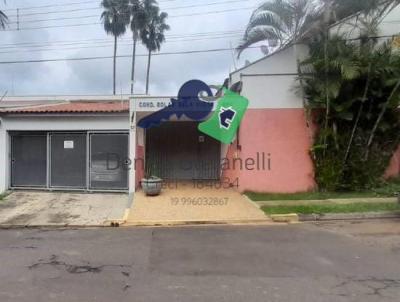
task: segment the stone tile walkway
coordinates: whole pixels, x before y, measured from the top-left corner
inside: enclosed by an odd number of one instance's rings
[[[193,183],[170,183],[169,188],[163,189],[162,194],[156,197],[147,197],[141,190],[135,194],[134,201],[127,221],[125,225],[129,226],[136,225],[167,225],[182,224],[205,223],[240,223],[263,222],[270,222],[269,218],[252,202],[239,193],[232,189],[223,189],[216,186],[200,188],[194,188]]]

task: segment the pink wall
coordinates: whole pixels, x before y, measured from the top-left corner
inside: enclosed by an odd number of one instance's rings
[[[249,109],[246,114],[241,126],[240,131],[239,142],[241,146],[241,151],[236,151],[236,144],[231,145],[229,152],[228,152],[230,158],[235,152],[241,158],[243,162],[248,158],[253,159],[257,159],[257,153],[265,155],[266,159],[270,158],[270,170],[267,161],[265,169],[256,170],[243,169],[239,171],[237,166],[235,171],[225,171],[224,175],[233,175],[238,174],[240,177],[240,191],[268,192],[281,193],[291,193],[314,190],[316,186],[314,179],[314,174],[313,163],[309,155],[309,151],[311,144],[311,139],[310,132],[307,128],[303,109]]]
[[[387,179],[399,176],[400,174],[400,145],[399,147],[396,151],[391,160],[388,168],[385,173],[384,177]]]
[[[227,168],[226,169],[222,169],[222,182],[228,181],[229,183],[233,183],[236,179],[240,177],[240,169]],[[235,154],[239,154],[236,148],[237,144],[236,140],[234,143],[229,146],[226,154],[223,154],[223,157],[228,161],[226,162],[232,163],[235,157]],[[239,183],[240,185],[240,180]]]
[[[237,149],[237,142],[231,144],[225,157],[229,160],[230,168],[223,171],[223,177],[227,177],[233,182],[239,177],[239,191],[267,192],[276,193],[291,193],[314,190],[315,186],[313,164],[309,154],[311,143],[310,132],[306,125],[303,109],[248,109],[240,128],[239,141],[241,148]],[[136,168],[136,186],[139,187],[141,179],[144,175],[144,170],[140,162]],[[257,160],[257,152],[261,161],[264,153],[265,161],[265,170],[261,165],[259,170],[255,164],[251,165],[252,160]],[[144,146],[137,146],[137,158],[144,158]],[[233,161],[240,158],[244,167],[240,168],[239,161],[236,162],[236,169],[233,168]],[[245,166],[246,159],[249,159],[248,170]],[[270,158],[270,167],[268,161]]]
[[[229,146],[227,154],[223,154],[230,164],[230,168],[223,171],[222,176],[233,182],[239,178],[239,192],[251,191],[256,192],[285,193],[293,193],[313,190],[317,188],[314,178],[314,166],[309,154],[312,140],[312,132],[316,130],[307,128],[304,111],[303,109],[248,109],[240,128],[239,139]],[[384,177],[389,178],[400,175],[400,146],[394,155]],[[255,164],[250,166],[254,170],[246,169],[245,165],[246,159],[257,160],[257,152],[260,157],[265,156],[265,169],[257,169]],[[140,181],[144,175],[144,169],[141,161],[137,162],[136,169],[136,188],[140,187]],[[144,147],[138,145],[136,151],[136,159],[144,159],[145,154]],[[238,159],[241,159],[243,166],[241,170]],[[233,160],[237,160],[235,170],[233,166]],[[268,161],[270,158],[270,167]]]
[[[135,170],[136,168],[136,188],[137,190],[140,186],[140,182],[141,180],[144,176],[144,155],[145,157],[144,147],[138,145],[136,148],[136,161],[137,159]]]

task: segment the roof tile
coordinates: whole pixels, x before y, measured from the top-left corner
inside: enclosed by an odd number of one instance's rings
[[[25,107],[11,108],[0,109],[0,112],[6,113],[21,114],[36,114],[59,113],[122,113],[129,112],[129,103],[126,101],[109,101],[97,102],[80,101],[76,102],[72,102],[57,104],[47,105],[49,104],[38,105]]]

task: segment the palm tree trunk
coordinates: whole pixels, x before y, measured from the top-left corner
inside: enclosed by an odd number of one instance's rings
[[[134,89],[135,73],[135,64],[136,54],[137,36],[135,32],[133,35],[133,45],[132,62],[131,79],[131,95],[135,94],[134,93]]]
[[[376,132],[379,125],[386,111],[389,104],[399,88],[400,88],[400,80],[399,80],[393,89],[388,99],[385,103],[375,123],[368,141],[367,145],[367,149],[365,155],[365,160],[368,160],[369,156],[370,148],[375,137]]]
[[[347,146],[345,155],[343,163],[343,167],[345,165],[348,159],[350,152],[351,146],[354,140],[355,135],[361,116],[362,112],[364,108],[365,101],[366,103],[368,90],[369,90],[372,65],[371,62],[368,67],[368,72],[366,86],[365,86],[361,105],[360,106],[352,131],[350,139]]]
[[[114,36],[114,50],[113,67],[113,95],[116,95],[116,64],[117,46],[117,36]]]
[[[324,137],[323,142],[324,148],[323,152],[324,156],[325,157],[327,146],[327,131],[329,126],[330,108],[330,99],[328,89],[328,58],[327,54],[328,50],[327,47],[328,39],[328,30],[326,33],[324,44],[324,51],[325,71],[325,98],[326,106],[324,128]]]
[[[310,113],[310,109],[309,109],[307,100],[305,94],[305,87],[304,85],[302,71],[300,65],[301,63],[299,59],[297,59],[297,69],[299,76],[299,80],[301,91],[303,103],[303,107],[306,121],[306,125],[309,133],[309,138],[310,144],[313,144],[314,138],[314,134],[312,129],[311,126],[312,121]],[[313,152],[312,152],[314,160],[316,159],[315,153]]]
[[[149,83],[150,73],[151,57],[152,52],[153,51],[149,50],[148,59],[147,71],[146,82],[146,96],[149,92]]]
[[[328,90],[328,83],[329,85],[328,75],[329,71],[328,70],[328,43],[330,35],[330,31],[329,22],[331,16],[330,3],[327,2],[325,5],[324,22],[323,26],[325,27],[324,30],[324,52],[325,74],[325,92],[326,110],[325,114],[324,133],[323,145],[324,145],[323,155],[325,158],[327,147],[327,131],[329,126],[330,108],[330,98]]]

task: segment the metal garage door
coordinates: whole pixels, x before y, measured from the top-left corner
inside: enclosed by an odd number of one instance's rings
[[[11,146],[12,151],[11,166],[11,187],[46,187],[47,181],[47,136],[44,134],[39,134],[37,135],[12,135],[11,138],[12,143]]]
[[[74,132],[65,133],[57,132],[32,132],[18,133],[10,133],[11,141],[11,188],[24,187],[28,188],[37,187],[52,189],[99,190],[127,191],[128,187],[128,178],[129,134],[125,133],[108,133]]]
[[[50,172],[50,186],[57,188],[70,188],[83,189],[87,187],[87,144],[86,140],[87,136],[86,134],[51,134],[50,137],[50,161],[51,165]]]
[[[129,140],[127,134],[90,134],[90,189],[103,189],[124,190],[128,189],[128,168],[127,164],[128,156],[128,146]]]
[[[215,180],[219,179],[220,171],[220,143],[212,138],[200,133],[197,128],[198,124],[194,122],[167,122],[158,127],[150,128],[146,133],[146,171],[151,174],[165,179],[188,180],[196,179],[201,180]]]

